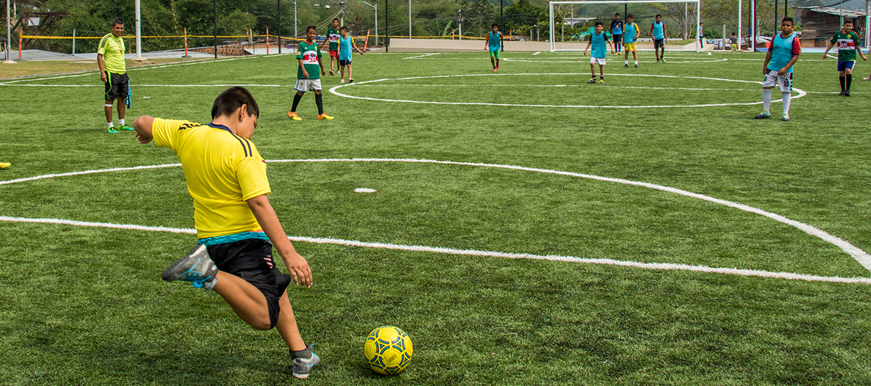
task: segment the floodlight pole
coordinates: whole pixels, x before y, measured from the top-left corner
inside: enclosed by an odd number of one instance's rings
[[[135,26],[136,40],[135,38],[136,44],[136,60],[142,61],[141,52],[141,23],[140,21],[141,17],[140,4],[140,0],[135,0]]]
[[[871,28],[871,0],[866,0],[866,9],[865,32],[865,44],[866,50],[871,44],[871,39],[869,39],[869,35],[871,35],[869,32],[869,28]],[[868,51],[871,53],[871,50]]]
[[[377,7],[377,3],[374,5],[369,3],[365,1],[359,0],[358,3],[363,3],[369,6],[374,8],[375,12],[375,21],[376,39],[375,44],[378,45],[379,38],[378,35],[378,20]]]
[[[742,8],[743,0],[738,0],[738,50],[742,52],[741,46],[743,37],[742,24],[742,16],[743,18]]]
[[[756,25],[756,0],[751,0],[751,29],[750,33],[751,41],[750,43],[751,47],[751,52],[755,52],[755,47]]]
[[[9,64],[13,64],[17,63],[11,60],[11,23],[10,8],[10,4],[11,0],[7,0],[6,14],[7,26],[7,43],[5,52],[6,54],[6,59],[3,63]]]
[[[408,17],[409,23],[409,39],[411,39],[412,35],[412,19],[411,4],[411,0],[409,0],[409,19]]]
[[[216,0],[213,0],[213,12],[214,18],[213,22],[214,26],[214,58],[217,59],[217,13]]]
[[[280,55],[281,51],[281,10],[280,3],[281,5],[281,0],[277,0],[278,18],[278,52]]]

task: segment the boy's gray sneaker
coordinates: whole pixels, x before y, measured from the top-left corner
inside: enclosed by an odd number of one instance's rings
[[[763,119],[770,118],[771,116],[770,112],[766,111],[762,111],[762,112],[754,117],[756,119]]]
[[[217,267],[208,254],[206,246],[202,244],[191,249],[187,256],[175,262],[163,271],[162,275],[162,279],[166,281],[175,281],[179,280],[192,282],[194,287],[199,288],[211,289],[215,286],[218,271]]]
[[[292,375],[296,378],[300,379],[304,379],[308,377],[310,372],[313,367],[319,364],[320,360],[318,355],[312,352],[311,357],[307,359],[303,358],[294,358],[292,366],[293,368]]]

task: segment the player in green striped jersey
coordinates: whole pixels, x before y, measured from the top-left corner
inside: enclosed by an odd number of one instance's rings
[[[298,55],[296,57],[299,63],[297,81],[295,87],[296,93],[294,97],[292,108],[288,115],[293,120],[301,120],[296,111],[299,102],[306,91],[311,90],[315,92],[315,98],[319,114],[318,119],[332,120],[333,117],[326,115],[323,109],[321,80],[320,76],[325,74],[321,60],[322,55],[320,49],[314,40],[317,37],[316,26],[310,24],[306,29],[306,40],[299,43]]]

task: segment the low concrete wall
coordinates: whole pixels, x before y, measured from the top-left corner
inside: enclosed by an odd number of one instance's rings
[[[458,40],[436,39],[405,39],[391,38],[389,48],[390,52],[473,52],[484,51],[485,40]],[[548,52],[550,48],[550,42],[520,41],[505,41],[505,52],[534,52],[539,51]],[[588,42],[578,42],[566,43],[557,43],[558,49],[570,49],[583,50]],[[666,50],[692,50],[695,46],[695,42],[685,45],[666,45]],[[640,42],[635,44],[638,50],[653,50],[653,42]],[[713,45],[706,45],[704,50],[713,50]]]

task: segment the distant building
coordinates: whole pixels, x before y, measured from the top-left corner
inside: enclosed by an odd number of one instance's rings
[[[851,19],[854,23],[854,29],[859,35],[863,42],[865,33],[864,29],[866,16],[865,11],[857,11],[828,7],[813,6],[811,7],[797,7],[800,11],[801,40],[804,47],[825,47],[828,40],[841,28],[842,20],[847,19]]]

